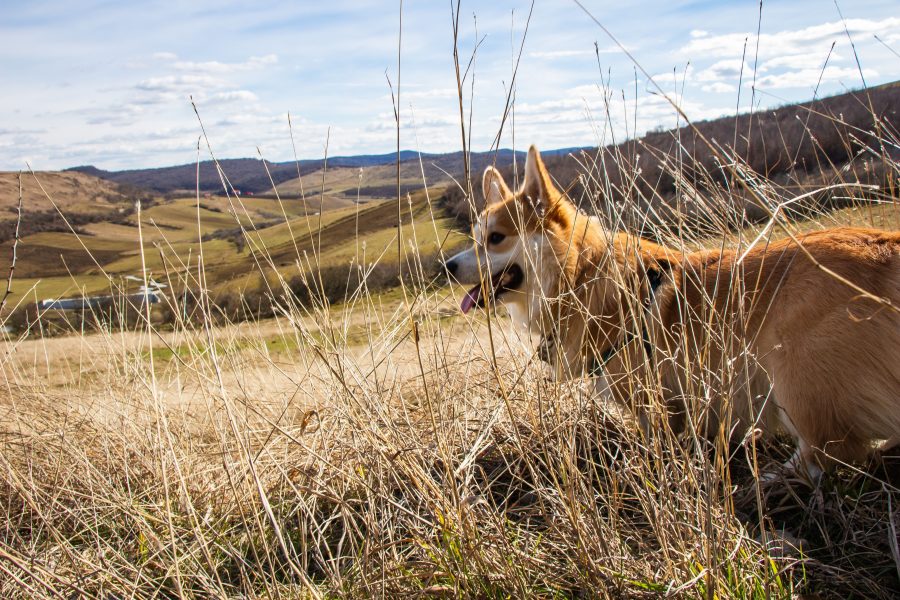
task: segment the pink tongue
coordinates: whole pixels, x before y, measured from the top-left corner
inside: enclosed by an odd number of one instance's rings
[[[477,303],[481,294],[481,285],[479,284],[470,289],[463,298],[460,306],[461,310],[464,314],[469,312]]]

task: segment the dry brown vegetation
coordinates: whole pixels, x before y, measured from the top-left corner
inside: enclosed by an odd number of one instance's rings
[[[151,255],[145,246],[111,264],[123,269],[147,264],[181,282],[163,301],[168,323],[160,326],[156,308],[115,303],[100,314],[64,315],[61,337],[51,337],[44,315],[2,342],[0,404],[0,596],[11,598],[335,598],[339,597],[610,598],[892,598],[900,594],[897,503],[900,456],[878,455],[867,464],[843,466],[816,487],[787,475],[760,486],[760,474],[785,460],[792,446],[784,440],[705,438],[664,427],[645,433],[626,408],[612,405],[596,394],[592,379],[554,383],[535,352],[536,340],[511,328],[502,313],[464,319],[434,266],[451,233],[424,193],[319,220],[297,235],[285,222],[258,233],[245,221],[247,255],[236,261],[229,240],[202,241],[203,224],[190,231],[192,263],[178,264],[179,253]],[[810,203],[772,170],[758,168],[753,156],[712,146],[720,161],[647,159],[644,180],[658,160],[660,176],[645,187],[626,152],[608,148],[609,159],[583,163],[581,205],[604,216],[612,227],[633,229],[682,248],[744,246],[756,239],[844,223],[900,230],[900,208],[892,185],[900,171],[897,129],[886,115],[869,113],[879,135],[859,138],[848,157],[869,154],[880,166],[878,180],[858,182],[855,168],[818,166]],[[221,296],[216,279],[253,275],[262,283],[260,294]],[[741,373],[706,371],[690,403],[702,407],[708,391]],[[183,210],[179,223],[200,213],[200,198],[168,208]],[[634,389],[654,390],[655,377],[637,368]],[[141,220],[141,227],[165,248],[165,231]],[[745,210],[749,199],[769,219],[761,225]],[[100,282],[114,293],[122,291],[112,276]],[[378,225],[364,240],[358,235],[362,224]],[[230,216],[207,208],[205,216],[214,220]],[[384,291],[379,281],[403,283]],[[463,196],[468,213],[477,199]],[[365,240],[378,250],[365,255]]]
[[[4,344],[0,499],[5,516],[0,538],[0,593],[5,597],[398,597],[412,595],[447,597],[793,597],[798,595],[890,597],[898,593],[895,503],[900,459],[890,457],[839,471],[814,490],[792,478],[758,489],[757,473],[786,458],[791,444],[722,446],[662,429],[646,438],[626,413],[599,400],[590,381],[553,384],[533,351],[536,341],[512,331],[502,317],[469,321],[456,317],[454,294],[409,266],[405,290],[384,297],[359,286],[342,305],[298,303],[283,284],[273,296],[278,318],[223,326],[223,309],[201,292],[188,316],[166,332],[139,320],[135,332],[120,331],[117,312],[99,333],[81,334],[75,320],[67,337],[49,339],[39,329]],[[796,225],[811,229],[838,222],[900,228],[897,204],[861,205]],[[177,315],[183,307],[178,297],[168,299]]]
[[[594,594],[618,597],[702,596],[711,585],[719,597],[788,597],[798,590],[887,596],[897,588],[890,548],[895,460],[864,474],[844,471],[815,493],[796,481],[768,491],[758,513],[749,456],[738,447],[726,469],[712,448],[694,446],[667,433],[646,441],[615,412],[597,403],[586,381],[561,387],[547,382],[526,341],[509,337],[503,322],[495,326],[496,351],[486,349],[485,325],[442,320],[443,296],[425,295],[408,310],[385,311],[368,295],[343,310],[304,311],[287,306],[294,318],[204,331],[200,314],[189,328],[156,336],[147,331],[9,342],[5,359],[4,466],[3,593],[5,597],[138,595],[310,597],[433,594],[441,596],[545,596]],[[777,446],[759,457],[765,462],[784,458]],[[761,544],[761,523],[771,538]]]

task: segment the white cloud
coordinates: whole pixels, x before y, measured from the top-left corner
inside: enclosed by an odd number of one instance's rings
[[[724,80],[736,80],[740,78],[742,74],[745,76],[753,72],[751,68],[739,59],[725,59],[716,62],[708,67],[690,74],[692,79],[701,82],[718,82]]]
[[[766,60],[759,65],[758,72],[765,72],[781,68],[794,69],[821,69],[825,64],[826,56],[828,56],[828,62],[832,64],[843,59],[843,56],[834,52],[829,56],[820,52],[802,53],[790,54],[779,56]]]
[[[701,88],[704,92],[713,93],[729,93],[737,91],[737,86],[726,83],[720,82],[712,82],[714,83],[704,84]]]
[[[755,84],[758,89],[811,89],[821,83],[840,83],[847,87],[857,86],[861,83],[858,68],[852,58],[847,37],[847,30],[855,42],[858,50],[871,47],[874,42],[873,34],[881,36],[900,28],[900,18],[893,17],[881,20],[863,19],[829,22],[796,29],[762,34],[735,32],[713,35],[703,32],[692,32],[692,37],[677,53],[699,66],[689,74],[688,80],[700,82],[702,91],[710,93],[734,92],[742,73],[744,85]],[[863,70],[866,79],[877,77],[880,71],[870,67]],[[753,62],[758,62],[754,79]]]
[[[143,106],[135,104],[126,104],[119,107],[114,106],[98,108],[89,112],[86,116],[86,123],[90,125],[102,125],[125,126],[131,124],[137,120],[145,111]]]
[[[411,114],[406,115],[402,122],[403,127],[415,128],[420,131],[438,129],[448,127],[458,128],[459,124],[458,116],[455,112],[449,114],[441,110],[430,108],[413,108]],[[393,113],[380,112],[374,121],[365,126],[365,131],[372,133],[379,132],[396,131],[396,123]]]
[[[250,91],[246,90],[236,90],[221,92],[215,94],[206,100],[207,104],[215,104],[241,102],[257,102],[259,99],[257,95]]]
[[[205,75],[168,75],[170,76],[154,77],[141,81],[135,86],[138,90],[163,93],[172,92],[189,92],[207,89],[229,87],[229,83],[222,79]]]
[[[845,22],[838,21],[825,23],[794,30],[784,30],[773,34],[762,33],[757,40],[756,33],[746,32],[696,36],[679,50],[679,54],[693,59],[710,58],[740,58],[744,53],[744,45],[746,40],[747,56],[753,55],[758,48],[760,58],[772,58],[787,55],[803,54],[819,50],[823,62],[832,41],[836,41],[840,44],[846,42],[845,23],[850,35],[856,39],[876,34],[882,37],[895,32],[900,26],[900,18],[893,17],[881,20],[849,19]]]
[[[550,139],[561,146],[570,146],[608,143],[641,134],[660,125],[666,128],[684,124],[675,108],[664,98],[658,95],[642,95],[636,101],[632,98],[625,100],[618,94],[607,96],[598,86],[575,86],[563,91],[556,100],[537,103],[524,103],[516,105],[516,137],[520,139]],[[693,120],[698,120],[718,117],[734,109],[706,105],[698,101],[681,99],[678,106]]]
[[[278,56],[274,54],[270,54],[260,57],[254,56],[245,61],[236,63],[228,63],[216,61],[195,62],[191,61],[178,61],[174,62],[173,67],[178,70],[202,73],[212,73],[221,74],[242,71],[258,70],[278,63]]]
[[[804,69],[769,75],[765,75],[757,78],[757,87],[773,89],[805,87],[812,88],[821,80],[821,82],[845,82],[850,86],[855,85],[859,80],[859,71],[854,67],[845,67],[829,66],[824,69]],[[879,73],[873,69],[863,69],[864,76],[869,79],[876,77]]]

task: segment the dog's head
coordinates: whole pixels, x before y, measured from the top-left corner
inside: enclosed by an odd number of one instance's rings
[[[500,173],[491,166],[485,170],[482,183],[485,206],[473,227],[473,246],[446,260],[445,268],[449,276],[458,283],[472,286],[463,297],[460,307],[464,313],[476,307],[483,308],[488,304],[499,303],[524,306],[536,291],[546,292],[541,270],[537,266],[543,263],[542,254],[553,250],[547,243],[547,231],[563,229],[565,219],[570,219],[575,208],[553,184],[537,149],[533,145],[529,150],[526,160],[523,184],[517,192],[510,190]]]

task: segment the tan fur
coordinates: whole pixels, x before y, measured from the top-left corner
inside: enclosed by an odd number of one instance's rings
[[[770,426],[776,416],[797,439],[802,463],[814,471],[816,462],[829,466],[821,450],[834,459],[849,461],[861,459],[874,441],[892,438],[900,432],[900,312],[866,297],[840,278],[875,296],[887,299],[900,308],[900,233],[842,227],[774,242],[751,249],[738,265],[739,256],[734,251],[693,253],[672,270],[670,283],[661,290],[657,303],[659,321],[653,335],[668,403],[685,410],[683,399],[697,397],[704,385],[704,374],[733,374],[739,390],[719,381],[720,393],[712,395],[707,423],[715,429],[728,410],[747,427],[758,415]],[[763,407],[758,394],[770,381],[774,397]]]
[[[861,229],[837,229],[804,235],[795,242],[789,239],[755,247],[739,262],[735,251],[684,254],[632,235],[608,232],[597,219],[584,215],[555,187],[535,147],[528,152],[523,186],[513,193],[496,170],[489,166],[482,181],[486,204],[475,228],[475,246],[452,259],[459,281],[483,285],[514,262],[525,270],[524,284],[500,297],[515,319],[549,342],[550,357],[560,378],[590,374],[601,359],[605,378],[617,399],[648,411],[660,398],[676,425],[687,415],[706,435],[734,433],[721,427],[776,429],[779,423],[798,438],[798,460],[812,473],[816,462],[827,466],[819,451],[841,460],[858,460],[875,440],[900,437],[900,284],[900,234]],[[829,271],[894,304],[890,308],[865,298]],[[653,294],[648,283],[648,271],[663,272],[666,282]],[[489,242],[494,232],[506,236],[499,244]]]

